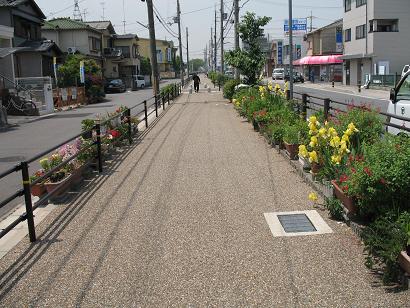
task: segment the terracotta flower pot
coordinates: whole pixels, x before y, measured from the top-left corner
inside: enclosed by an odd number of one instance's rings
[[[401,252],[398,258],[398,262],[403,270],[408,274],[410,274],[410,257],[407,253],[406,251],[401,251]]]
[[[331,181],[334,189],[333,190],[334,194],[343,204],[348,211],[349,213],[354,214],[357,212],[357,206],[356,206],[354,198],[347,196],[334,180]]]
[[[322,167],[320,164],[313,162],[311,164],[311,172],[314,174],[318,174]]]
[[[52,193],[53,197],[58,197],[63,195],[70,187],[72,183],[72,174],[67,174],[67,176],[62,180],[58,182],[54,183],[48,181],[44,184],[48,193]]]
[[[80,183],[83,179],[83,174],[87,167],[87,164],[83,164],[85,165],[82,165],[78,168],[72,171],[72,182],[78,184],[76,183]]]
[[[286,150],[288,153],[291,160],[296,160],[298,159],[299,145],[300,144],[289,144],[285,142],[284,142]]]
[[[47,191],[45,185],[42,183],[37,183],[39,184],[32,185],[31,188],[31,194],[34,196],[40,197],[46,193]]]

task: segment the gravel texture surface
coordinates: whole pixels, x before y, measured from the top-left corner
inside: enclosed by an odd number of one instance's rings
[[[37,229],[39,241],[31,246],[27,238],[0,261],[0,307],[276,307],[408,307],[409,292],[391,292],[380,284],[380,279],[364,267],[363,247],[348,227],[329,220],[326,213],[318,210],[335,233],[331,234],[285,238],[273,238],[263,214],[269,212],[311,209],[307,196],[311,190],[283,157],[270,148],[218,93],[201,93],[192,95],[184,94],[166,113],[139,144],[130,151],[122,163],[114,166],[95,181],[89,184],[90,188],[70,204],[61,206],[52,212]]]

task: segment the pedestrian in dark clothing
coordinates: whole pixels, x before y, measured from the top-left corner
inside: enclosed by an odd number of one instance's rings
[[[200,79],[198,75],[194,75],[193,79],[194,83],[194,88],[195,92],[197,92],[198,94],[199,90]]]

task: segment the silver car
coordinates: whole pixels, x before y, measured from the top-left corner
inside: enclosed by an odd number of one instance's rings
[[[272,75],[272,79],[276,80],[279,79],[284,79],[285,77],[285,69],[283,68],[276,68],[275,70],[274,68]]]

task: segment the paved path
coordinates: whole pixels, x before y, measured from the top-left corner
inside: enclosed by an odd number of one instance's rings
[[[328,220],[325,212],[319,211],[334,233],[323,235],[295,237],[273,237],[264,217],[267,212],[311,209],[307,197],[310,190],[295,173],[287,161],[268,146],[219,94],[205,92],[191,95],[185,94],[165,114],[159,122],[127,157],[124,162],[98,179],[95,190],[86,192],[72,204],[55,209],[38,228],[40,240],[31,246],[26,239],[0,261],[0,307],[280,307],[405,307],[409,293],[389,293],[379,285],[380,280],[365,268],[361,244],[347,227]]]

